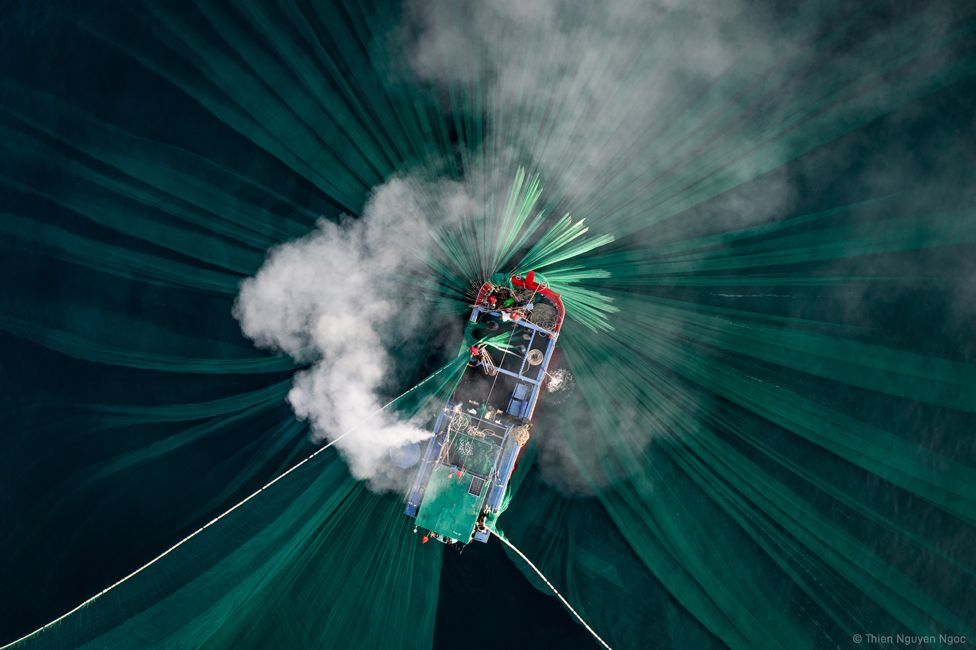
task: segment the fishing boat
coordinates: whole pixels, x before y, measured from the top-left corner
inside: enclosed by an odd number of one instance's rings
[[[561,297],[530,271],[523,277],[514,274],[504,283],[485,282],[480,288],[466,328],[466,344],[471,359],[455,389],[437,418],[412,485],[407,495],[406,515],[416,519],[415,531],[421,534],[424,543],[432,539],[448,544],[488,541],[490,523],[499,513],[514,470],[530,438],[533,416],[546,380],[565,312]]]

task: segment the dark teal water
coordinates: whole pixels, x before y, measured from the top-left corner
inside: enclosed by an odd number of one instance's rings
[[[20,335],[0,332],[0,412],[2,419],[0,477],[0,642],[18,637],[87,598],[257,487],[310,449],[306,431],[281,398],[293,371],[287,360],[242,372],[228,371],[227,360],[267,364],[268,355],[253,348],[231,315],[234,293],[176,288],[87,267],[66,251],[26,236],[52,225],[89,240],[232,281],[257,271],[265,248],[244,245],[205,227],[179,223],[178,237],[203,243],[183,253],[159,239],[137,237],[79,215],[80,206],[132,225],[136,232],[178,223],[161,210],[93,186],[78,174],[81,167],[115,173],[96,153],[109,142],[136,160],[177,168],[203,179],[262,225],[295,237],[313,227],[317,214],[330,218],[361,208],[330,197],[277,157],[219,119],[164,74],[149,71],[129,53],[108,43],[152,40],[152,19],[118,3],[3,2],[0,26],[0,111],[4,139],[0,145],[0,219],[17,218],[17,226],[0,231],[0,316],[26,324]],[[871,282],[805,292],[795,299],[729,297],[754,290],[748,277],[719,291],[677,286],[661,288],[657,295],[784,316],[857,323],[866,341],[968,363],[976,362],[976,256],[970,243],[910,255],[878,256],[806,269],[812,275],[856,276],[873,273],[899,278],[881,288]],[[975,203],[971,177],[976,161],[976,82],[965,79],[925,96],[776,170],[793,184],[797,214],[896,193],[911,176],[921,189],[911,198],[929,213]],[[486,547],[473,546],[459,556],[445,550],[435,639],[438,647],[453,648],[471,633],[468,611],[473,590],[510,624],[478,628],[478,637],[511,647],[594,647],[591,639],[558,604],[527,582],[495,542]],[[972,414],[905,399],[880,399],[845,384],[809,379],[808,386],[816,399],[880,424],[919,444],[970,463],[976,458]],[[973,533],[919,498],[879,481],[864,499],[886,510],[916,512],[919,527],[943,531],[941,543],[973,559]],[[266,403],[236,418],[229,412],[172,421],[143,414],[127,422],[110,421],[97,405],[163,406],[220,400],[268,389]],[[720,644],[656,582],[645,594],[671,616],[653,635],[685,647]],[[170,451],[94,481],[90,477],[112,462],[210,420],[223,417],[219,426]],[[971,599],[972,583],[909,565],[906,570],[947,601]],[[824,477],[838,485],[855,484],[865,477],[825,458]],[[909,171],[875,176],[867,187],[864,169],[886,159]],[[76,333],[102,342],[98,350],[70,341],[51,345],[52,332]],[[765,186],[762,177],[733,191],[744,202],[761,199]],[[193,372],[169,372],[153,366],[160,358],[184,362]],[[612,535],[611,524],[598,508],[591,525]],[[893,564],[915,562],[897,547],[886,549]],[[122,363],[104,357],[107,349],[121,350]],[[92,120],[126,133],[124,138]],[[891,13],[913,10],[908,2]]]

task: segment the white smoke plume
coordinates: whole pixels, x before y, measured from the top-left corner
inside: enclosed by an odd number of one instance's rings
[[[433,287],[423,282],[432,259],[440,259],[454,280],[475,287],[496,269],[478,267],[478,253],[492,251],[493,231],[473,233],[464,229],[464,240],[450,244],[463,247],[461,266],[443,257],[434,238],[485,217],[490,195],[507,196],[513,180],[495,168],[476,181],[458,182],[439,180],[422,171],[396,176],[374,190],[360,218],[349,217],[338,223],[321,220],[314,231],[302,238],[273,248],[256,276],[243,281],[234,311],[244,333],[262,347],[284,352],[311,367],[296,374],[288,400],[298,417],[309,420],[315,439],[332,440],[353,429],[358,431],[336,443],[354,476],[378,491],[404,489],[412,471],[400,469],[390,456],[403,447],[429,438],[428,421],[422,415],[407,423],[391,412],[376,414],[384,402],[407,388],[392,381],[399,363],[417,364],[423,354],[455,354],[461,341],[462,324],[443,299],[465,300],[459,288]],[[504,202],[490,204],[500,211]]]
[[[616,197],[640,192],[656,166],[664,175],[658,181],[669,181],[669,160],[679,160],[671,134],[685,126],[723,77],[761,70],[805,48],[813,27],[793,29],[788,39],[776,37],[775,17],[755,4],[732,0],[612,0],[605,2],[488,0],[472,2],[449,0],[408,0],[399,38],[410,75],[446,89],[469,86],[485,98],[497,132],[489,148],[516,147],[524,162],[540,171],[551,194],[567,198],[569,211],[593,219],[602,218],[613,197],[606,194],[613,187],[627,188]],[[789,198],[786,182],[767,185],[765,204],[781,204]],[[745,181],[757,172],[741,163],[724,172]],[[752,217],[755,208],[736,210]],[[727,98],[734,105],[742,98]]]
[[[316,439],[333,439],[354,428],[357,432],[336,443],[354,477],[367,481],[377,491],[403,489],[407,474],[390,462],[389,454],[405,445],[427,439],[431,434],[418,423],[400,421],[393,412],[376,413],[382,405],[381,390],[402,388],[390,384],[395,362],[389,351],[394,346],[403,346],[419,329],[432,327],[431,316],[410,285],[410,278],[423,270],[423,259],[430,244],[431,218],[422,207],[425,192],[440,191],[447,204],[456,208],[464,193],[447,184],[429,187],[405,178],[395,178],[374,191],[361,218],[334,223],[322,219],[309,235],[274,248],[257,274],[243,283],[234,311],[245,334],[262,347],[282,351],[311,366],[297,374],[287,398],[298,417],[308,420]]]

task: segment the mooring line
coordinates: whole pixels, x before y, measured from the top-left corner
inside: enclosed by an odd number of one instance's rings
[[[57,624],[66,618],[150,567],[210,527],[226,517],[287,476],[347,436],[360,430],[367,422],[393,404],[457,363],[456,359],[442,367],[411,388],[376,410],[355,426],[332,440],[243,499],[170,547],[146,563],[65,613],[37,629],[0,647],[0,650],[4,650],[22,642]]]
[[[567,600],[535,565],[516,547],[502,535],[493,530],[491,532],[502,542],[507,546],[526,562],[531,569],[544,581],[554,594],[599,643],[609,650],[613,650],[583,618],[570,604]]]

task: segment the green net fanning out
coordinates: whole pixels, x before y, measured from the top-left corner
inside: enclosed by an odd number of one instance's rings
[[[117,11],[26,9],[2,27],[13,51],[37,51],[32,60],[0,63],[0,192],[2,404],[8,426],[2,469],[6,527],[0,563],[10,601],[0,614],[5,641],[37,628],[128,574],[319,448],[283,401],[304,361],[254,348],[231,315],[241,280],[258,272],[268,249],[314,230],[318,221],[356,220],[378,188],[399,179],[437,218],[424,238],[403,242],[406,258],[423,252],[423,274],[404,281],[412,313],[428,313],[438,327],[409,330],[389,352],[399,361],[381,391],[392,399],[454,357],[474,291],[493,274],[530,271],[564,298],[567,314],[553,367],[572,370],[574,392],[547,391],[503,512],[490,523],[539,567],[593,629],[614,648],[846,648],[855,633],[974,636],[974,477],[973,199],[968,179],[976,47],[970,8],[934,3],[907,13],[887,2],[809,5],[788,13],[719,2],[709,10],[637,3],[587,3],[518,16],[493,3],[244,3],[144,3]],[[512,584],[504,594],[524,615],[496,627],[438,595],[456,576],[442,570],[442,546],[419,543],[396,495],[376,495],[352,479],[342,458],[329,449],[148,568],[22,644],[26,647],[430,647],[448,625],[469,616],[473,642],[513,645],[535,624],[528,597]],[[397,406],[406,417],[436,410],[452,386],[448,373]],[[460,559],[494,569],[473,544]],[[565,646],[593,647],[589,636],[576,629]],[[549,589],[513,555],[529,585]]]
[[[200,542],[181,547],[147,570],[30,640],[26,647],[124,647],[136,643],[143,647],[225,647],[242,644],[297,646],[328,644],[338,638],[374,647],[421,647],[431,644],[437,601],[435,589],[441,568],[438,555],[420,550],[409,530],[398,499],[375,496],[350,480],[344,467],[333,458],[314,461],[276,489],[263,493],[255,507],[242,508],[207,532]],[[375,625],[376,615],[368,605],[378,601],[397,604],[384,617],[386,625]],[[174,626],[172,612],[194,612]],[[378,521],[400,524],[376,529]],[[322,603],[333,603],[324,617]]]

